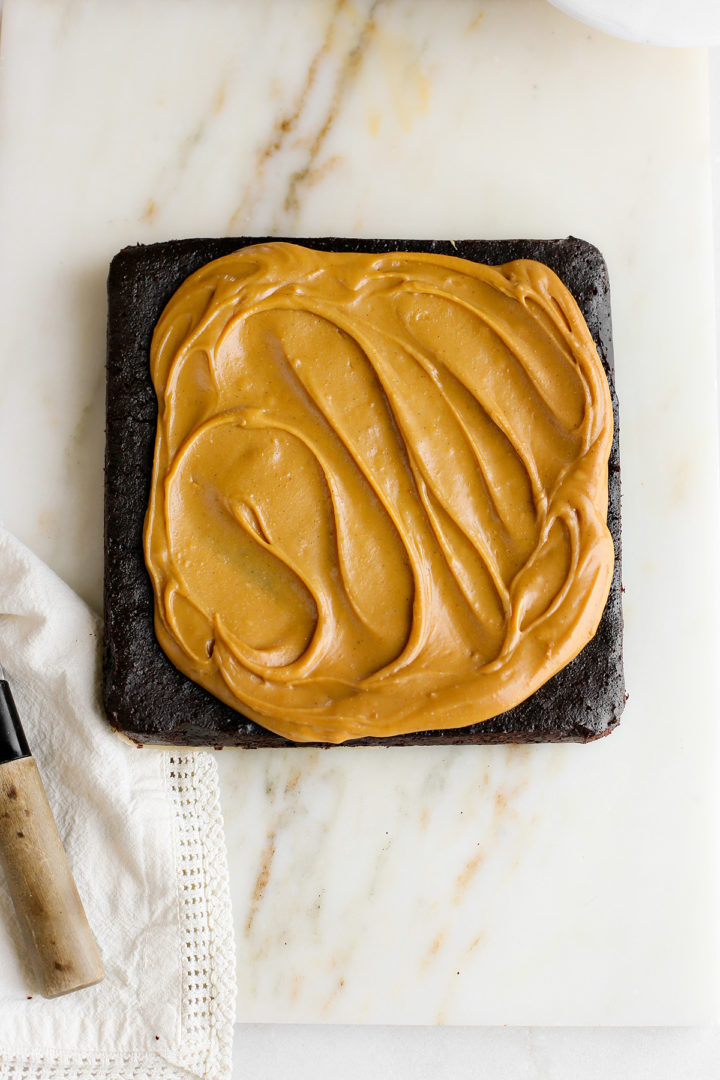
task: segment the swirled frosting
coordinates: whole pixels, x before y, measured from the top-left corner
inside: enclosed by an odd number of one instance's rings
[[[436,254],[327,254],[282,242],[247,248],[208,264],[188,278],[169,302],[154,332],[150,367],[159,404],[151,496],[145,522],[145,558],[154,588],[156,637],[175,665],[218,697],[267,728],[294,741],[328,741],[461,726],[487,719],[521,702],[576,655],[595,633],[607,598],[613,566],[613,544],[607,528],[607,464],[613,428],[609,388],[592,339],[573,297],[548,267],[525,259],[494,268]]]

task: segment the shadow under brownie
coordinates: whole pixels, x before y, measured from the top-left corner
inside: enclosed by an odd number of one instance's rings
[[[245,246],[282,238],[239,238],[173,241],[123,249],[112,262],[108,282],[107,424],[105,510],[105,628],[103,674],[105,708],[111,723],[139,743],[259,747],[328,745],[323,743],[294,744],[247,719],[183,675],[165,655],[155,637],[153,595],[144,560],[142,530],[150,490],[158,404],[150,377],[149,356],[153,329],[167,302],[186,278],[204,264]],[[424,731],[391,737],[353,740],[339,745],[415,745],[589,741],[609,733],[618,724],[625,700],[622,652],[620,493],[617,402],[613,382],[609,285],[604,260],[595,247],[574,238],[548,241],[426,241],[323,238],[288,240],[318,250],[374,252],[419,251],[458,256],[491,266],[526,257],[545,263],[562,279],[582,310],[609,380],[615,425],[608,474],[608,525],[614,541],[615,565],[609,597],[596,635],[578,656],[520,705],[489,720],[458,729]]]

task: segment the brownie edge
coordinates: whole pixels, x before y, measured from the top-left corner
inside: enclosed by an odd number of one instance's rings
[[[608,600],[596,634],[578,656],[521,704],[489,720],[458,729],[424,731],[384,738],[365,738],[337,744],[390,746],[592,741],[611,732],[619,722],[626,698],[622,654],[622,618],[619,417],[614,382],[609,280],[604,259],[595,246],[573,237],[559,240],[448,241],[372,240],[332,238],[243,237],[181,240],[125,248],[112,260],[108,280],[105,485],[105,540],[103,690],[105,711],[111,723],[139,744],[264,747],[330,745],[323,743],[295,743],[273,734],[229,707],[173,667],[155,638],[153,594],[143,555],[142,530],[150,489],[158,405],[150,377],[149,352],[154,327],[169,299],[187,277],[206,263],[251,244],[282,240],[320,250],[368,252],[419,251],[458,256],[491,266],[526,257],[545,263],[558,275],[577,301],[596,345],[609,383],[615,424],[608,476],[608,525],[614,541],[615,566]]]

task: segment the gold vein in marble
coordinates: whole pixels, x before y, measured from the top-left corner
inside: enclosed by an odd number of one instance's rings
[[[362,15],[346,0],[339,0],[334,6],[320,43],[310,60],[305,78],[294,99],[293,104],[278,117],[266,142],[257,152],[254,173],[237,207],[228,221],[228,231],[232,233],[248,222],[258,201],[264,195],[269,166],[275,170],[290,167],[297,151],[301,150],[301,163],[290,171],[283,182],[284,190],[278,194],[275,213],[267,227],[270,233],[277,233],[292,223],[301,210],[301,192],[308,185],[322,178],[340,163],[340,156],[334,155],[318,166],[317,160],[336,119],[349,89],[353,83],[368,46],[376,30],[375,13],[383,0],[373,0],[366,14]],[[321,74],[329,74],[332,70],[332,87],[326,101],[316,107],[313,99]],[[341,41],[347,30],[350,23],[350,43],[346,45]],[[342,50],[336,62],[333,55],[337,49]]]
[[[283,149],[291,135],[296,131],[311,92],[316,82],[319,68],[330,52],[336,31],[337,21],[342,11],[346,6],[346,0],[337,0],[320,45],[310,59],[305,79],[297,94],[292,108],[276,120],[273,130],[266,144],[258,150],[254,175],[240,203],[228,221],[228,231],[232,233],[240,223],[246,220],[256,199],[262,190],[267,167]]]
[[[296,213],[300,208],[299,193],[303,184],[307,183],[318,172],[314,168],[314,164],[327,137],[335,121],[347,89],[352,83],[376,27],[374,15],[382,0],[374,0],[369,12],[361,27],[355,44],[347,54],[341,66],[328,110],[311,143],[307,160],[303,167],[293,173],[290,177],[283,207],[286,214]]]

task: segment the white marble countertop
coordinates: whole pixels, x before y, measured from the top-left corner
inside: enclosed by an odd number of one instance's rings
[[[570,230],[601,243],[621,291],[615,304],[617,341],[637,349],[628,304],[643,310],[643,285],[656,271],[631,245],[653,235],[653,214],[668,210],[675,192],[694,260],[710,266],[700,233],[701,210],[682,201],[689,183],[694,201],[703,200],[701,116],[686,126],[662,86],[676,74],[680,101],[701,101],[699,56],[616,44],[546,11],[541,0],[521,0],[533,32],[519,35],[526,71],[558,73],[537,85],[515,73],[500,30],[502,4],[448,3],[443,21],[427,21],[431,9],[396,2],[352,5],[316,0],[303,11],[274,0],[286,23],[265,28],[267,9],[257,2],[244,5],[249,37],[229,46],[226,35],[237,30],[231,4],[213,3],[220,15],[196,47],[219,58],[212,79],[195,79],[182,32],[193,6],[170,0],[106,9],[103,36],[98,38],[97,2],[28,0],[38,17],[14,22],[14,56],[42,63],[42,76],[25,83],[21,61],[11,71],[22,100],[1,103],[8,168],[0,185],[0,225],[9,248],[29,252],[25,268],[0,258],[4,396],[0,408],[1,516],[91,603],[98,605],[100,580],[98,458],[102,453],[102,365],[86,369],[102,338],[105,314],[103,269],[114,249],[126,243],[174,236],[287,230],[296,233],[551,235]],[[622,1023],[691,1023],[710,1018],[716,995],[716,959],[703,962],[703,933],[713,954],[714,918],[706,903],[714,887],[715,798],[709,782],[715,766],[678,744],[677,751],[690,770],[677,813],[698,843],[685,851],[670,827],[668,846],[701,894],[693,900],[699,931],[682,939],[667,932],[673,911],[687,918],[684,895],[655,858],[645,861],[631,839],[641,820],[628,825],[625,869],[638,888],[664,888],[646,926],[638,903],[628,918],[644,948],[665,939],[663,956],[649,951],[643,966],[612,956],[615,973],[645,971],[645,1005],[639,1008],[631,986],[617,984],[618,1001],[601,1003],[594,987],[562,983],[578,975],[577,957],[595,946],[578,922],[578,941],[559,956],[548,1010],[538,1009],[542,994],[517,994],[502,981],[502,958],[469,967],[465,990],[416,995],[416,1006],[403,1010],[382,985],[372,1007],[332,1005],[333,1025],[296,1023],[322,1017],[317,995],[295,1000],[281,979],[246,981],[239,1015],[292,1021],[238,1025],[234,1075],[314,1077],[483,1077],[489,1080],[599,1080],[627,1076],[715,1078],[720,1057],[720,1028],[616,1027]],[[596,109],[580,66],[572,70],[588,124],[602,131],[609,108],[620,126],[619,141],[636,171],[627,186],[585,134],[580,159],[569,153],[565,130],[548,124],[549,111],[568,119],[565,60],[613,71],[613,88]],[[632,83],[634,58],[666,110],[667,138],[697,151],[697,163],[663,157],[662,132],[656,124],[645,164],[620,94]],[[229,829],[229,843],[245,853],[247,879],[236,878],[236,922],[256,924],[240,953],[243,971],[282,971],[281,952],[261,937],[263,920],[247,908],[263,844]],[[442,66],[458,35],[479,34],[481,27],[494,37],[472,84],[499,88],[493,110],[461,91]],[[545,159],[548,140],[566,168],[561,176],[529,179],[522,152],[505,169],[482,157],[479,130],[497,146],[520,109],[532,163]],[[382,952],[382,940],[360,934],[355,922],[356,954],[348,950],[348,983],[358,1004]],[[661,494],[633,462],[645,430],[629,418],[624,430],[628,486],[648,513]],[[541,754],[539,769],[557,785],[556,816],[570,805],[569,754]],[[686,515],[698,514],[704,484],[714,474],[705,454],[698,491],[678,461],[670,485],[689,494]],[[146,94],[104,91],[103,62],[145,82]],[[279,49],[284,65],[255,99],[237,74],[239,65],[274,72]],[[632,952],[630,936],[613,935],[612,889],[595,898],[608,941]],[[583,759],[577,784],[595,785],[613,759],[604,747],[599,756]],[[149,69],[159,9],[169,16],[162,61]],[[465,171],[454,185],[427,141],[428,133]],[[658,687],[634,708],[638,726],[669,690],[658,673]],[[654,669],[639,656],[631,602],[628,614],[630,664],[646,675]],[[628,566],[639,582],[640,566],[633,562],[640,521],[628,513]],[[633,774],[613,771],[613,796],[621,807]],[[473,71],[465,37],[453,54],[458,73]],[[527,1021],[545,1016],[550,1023],[599,1023],[604,1027],[527,1027]],[[585,197],[603,168],[607,205]],[[207,121],[228,114],[243,119],[234,144],[226,124]],[[654,115],[640,93],[626,106],[637,118]],[[670,167],[656,188],[641,181],[658,162]],[[713,96],[720,107],[720,50],[713,53]],[[510,780],[526,774],[504,754],[495,756]],[[501,1001],[512,1027],[494,1026],[493,999]],[[294,836],[286,804],[277,803],[289,849]],[[231,767],[221,755],[227,799],[235,799]],[[707,352],[708,326],[701,318],[694,342]],[[363,776],[362,768],[341,778],[340,796]],[[626,368],[620,380],[631,401],[638,388]],[[267,910],[282,911],[282,893],[269,891]],[[307,926],[298,920],[295,948],[307,946]],[[682,610],[682,619],[706,619],[701,605]],[[518,799],[516,812],[530,823],[532,806]],[[714,159],[720,165],[720,124],[716,113]],[[644,796],[659,799],[660,782],[647,782]],[[359,77],[356,69],[372,34],[374,43]],[[700,714],[713,700],[698,692],[694,704]],[[363,153],[372,145],[373,171],[363,171]],[[225,168],[202,167],[204,158],[221,157]],[[671,764],[659,754],[655,760],[673,782]],[[470,833],[456,832],[460,860]],[[383,172],[394,177],[392,190],[375,182]],[[40,326],[30,324],[39,301],[45,316]],[[251,809],[264,801],[248,782]],[[706,413],[697,436],[707,451]],[[624,754],[633,762],[632,734],[625,737]],[[18,402],[33,400],[32,424]],[[274,766],[263,763],[260,778],[267,784]],[[662,992],[671,975],[682,992]],[[520,834],[515,821],[505,836],[513,843]],[[32,99],[36,85],[44,86],[45,102]],[[343,126],[333,123],[344,95]],[[351,147],[342,140],[347,129],[358,135]],[[393,891],[388,888],[385,912],[392,916]],[[250,167],[243,160],[249,146],[257,149]],[[684,539],[682,514],[671,527]],[[331,942],[332,923],[324,923],[324,942]],[[598,886],[588,865],[583,881]],[[334,782],[314,787],[318,799]],[[455,1027],[422,1026],[445,1019]],[[496,994],[483,975],[492,969]],[[455,776],[467,780],[459,757]],[[245,183],[230,190],[235,172]],[[98,97],[89,109],[88,85]],[[31,341],[32,364],[22,350]]]

